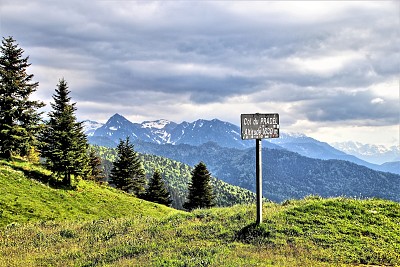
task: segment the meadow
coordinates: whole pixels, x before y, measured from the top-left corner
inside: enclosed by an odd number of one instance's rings
[[[400,203],[378,199],[325,198],[310,196],[301,200],[288,200],[280,204],[267,202],[263,206],[264,222],[260,225],[255,225],[255,205],[242,205],[185,212],[141,200],[107,186],[88,181],[79,181],[71,188],[62,188],[51,184],[49,174],[39,166],[20,161],[11,162],[0,161],[0,266],[361,266],[365,265],[400,266]]]

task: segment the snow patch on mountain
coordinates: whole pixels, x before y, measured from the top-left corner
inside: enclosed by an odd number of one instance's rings
[[[170,121],[163,119],[159,119],[161,120],[151,121],[146,121],[141,124],[143,128],[159,129],[163,129],[166,125],[171,124],[171,121]]]
[[[83,126],[83,130],[86,135],[89,136],[93,136],[95,130],[103,126],[103,123],[96,122],[96,121],[89,120],[85,120],[83,121],[82,122]]]

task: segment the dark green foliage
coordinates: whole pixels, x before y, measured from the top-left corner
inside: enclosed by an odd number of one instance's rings
[[[192,177],[190,185],[189,183],[189,188],[188,201],[184,203],[183,207],[190,211],[197,208],[209,208],[215,205],[214,200],[215,196],[214,196],[212,187],[210,184],[210,180],[211,176],[207,169],[206,165],[202,162],[196,165],[192,173]]]
[[[163,170],[163,178],[166,183],[172,199],[172,207],[179,209],[183,209],[183,204],[186,200],[186,198],[188,191],[188,183],[190,180],[190,173],[192,168],[190,166],[165,158],[153,155],[141,154],[141,157],[144,164],[144,167],[147,173],[152,173],[158,170]]]
[[[140,154],[146,173],[152,173],[158,169],[163,169],[163,177],[166,182],[173,201],[171,206],[177,209],[183,209],[183,204],[186,200],[188,193],[188,184],[191,178],[192,167],[188,165],[164,157],[146,154]],[[215,204],[218,206],[231,206],[236,204],[255,203],[255,194],[248,190],[228,184],[212,176],[210,181],[215,195]],[[115,149],[98,146],[93,146],[93,147],[102,159],[105,174],[108,178],[112,167],[112,163],[115,159],[117,154]]]
[[[191,178],[192,167],[188,165],[163,157],[153,155],[143,154],[141,155],[146,172],[152,172],[157,169],[163,169],[163,176],[168,185],[169,191],[173,200],[172,207],[179,209],[183,209],[183,204],[186,200],[188,193],[188,184]],[[218,206],[231,206],[237,204],[254,203],[255,199],[255,194],[245,189],[228,184],[212,176],[209,183],[212,185],[215,196],[214,202]]]
[[[77,122],[74,112],[76,111],[75,103],[70,103],[71,99],[69,96],[70,91],[68,89],[67,82],[61,78],[53,96],[54,102],[51,105],[53,110],[49,114],[49,119],[41,136],[42,145],[41,146],[41,154],[46,160],[46,164],[50,170],[54,172],[58,176],[63,177],[63,182],[67,185],[71,185],[71,176],[87,177],[89,171],[88,164],[88,158],[87,154],[88,146],[86,137],[83,131],[83,127],[81,123]]]
[[[89,169],[90,171],[88,179],[93,180],[97,182],[99,182],[105,179],[105,175],[103,170],[101,158],[97,155],[96,151],[92,146],[89,151]]]
[[[172,200],[169,192],[163,180],[159,170],[156,170],[153,175],[149,182],[149,185],[146,191],[145,197],[144,197],[146,200],[161,204],[168,206],[172,203]]]
[[[23,156],[27,155],[32,146],[36,146],[36,134],[39,128],[39,124],[41,120],[40,115],[37,110],[45,105],[42,101],[31,101],[28,97],[37,90],[38,82],[32,82],[33,75],[25,73],[30,65],[28,62],[29,57],[23,58],[24,49],[19,48],[12,37],[3,38],[0,48],[0,157],[10,159],[12,154],[19,154]]]
[[[110,182],[114,184],[118,188],[122,190],[127,192],[131,192],[140,197],[145,191],[146,179],[144,169],[138,155],[134,150],[133,144],[130,141],[128,136],[125,141],[121,140],[117,147],[117,158],[113,165],[110,175]]]

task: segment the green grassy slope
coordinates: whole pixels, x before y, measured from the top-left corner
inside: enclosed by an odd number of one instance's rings
[[[47,175],[41,168],[34,170],[34,166],[23,163],[0,162],[0,250],[0,266],[236,266],[361,266],[365,265],[400,266],[400,203],[377,199],[358,200],[343,198],[325,199],[318,197],[287,201],[283,204],[265,203],[263,209],[264,223],[259,226],[255,226],[255,205],[238,205],[227,208],[215,208],[207,210],[197,210],[191,213],[178,211],[140,200],[112,189],[81,181],[75,190],[55,189],[26,178],[22,172],[14,169],[29,169],[30,175]]]
[[[42,168],[22,161],[16,161],[12,162],[0,161],[0,227],[14,222],[21,223],[28,221],[49,220],[81,220],[107,218],[127,216],[135,214],[158,217],[167,214],[176,212],[174,209],[141,200],[107,186],[100,186],[94,183],[85,181],[81,181],[77,184],[75,189],[56,189],[32,179],[27,179],[26,175],[46,180],[50,174]]]

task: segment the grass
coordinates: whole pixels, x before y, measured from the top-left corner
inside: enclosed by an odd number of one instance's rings
[[[259,226],[252,224],[244,228],[239,232],[238,237],[246,243],[257,244],[268,244],[273,247],[280,246],[290,246],[306,250],[316,259],[321,262],[327,262],[357,264],[400,265],[400,204],[380,199],[371,199],[359,200],[344,198],[323,199],[319,197],[310,197],[303,200],[288,202],[283,205],[278,213],[268,218],[265,223]]]
[[[13,223],[21,223],[43,221],[59,221],[70,220],[77,221],[82,220],[105,219],[132,215],[133,214],[138,214],[155,217],[159,217],[166,214],[178,212],[176,210],[160,205],[141,200],[105,185],[99,185],[92,182],[84,181],[80,181],[72,188],[64,187],[60,187],[53,183],[49,172],[45,170],[39,165],[35,165],[19,160],[12,162],[0,161],[0,227]],[[47,181],[47,185],[37,180]],[[27,179],[27,175],[34,178],[36,179]]]
[[[360,200],[344,198],[325,199],[313,196],[300,200],[291,200],[281,204],[265,203],[263,208],[264,224],[255,225],[255,205],[238,205],[227,208],[214,208],[206,210],[197,210],[191,213],[177,211],[140,200],[112,189],[81,181],[75,190],[55,189],[26,178],[7,164],[0,165],[1,203],[7,203],[7,208],[2,204],[3,214],[13,208],[20,216],[10,217],[0,217],[3,227],[0,227],[0,266],[361,266],[365,265],[400,266],[400,203],[377,199]],[[38,217],[29,217],[30,212],[24,212],[30,201],[34,201],[35,195],[40,195],[39,199],[46,201],[40,209],[50,205],[58,211],[54,213],[48,210]],[[25,189],[31,195],[29,200],[20,201]],[[33,214],[39,215],[39,203],[35,202]],[[13,207],[15,194],[19,194],[17,207]],[[113,203],[96,203],[104,198],[109,202],[116,199]],[[9,195],[6,201],[5,191]],[[70,211],[65,207],[73,207]]]

